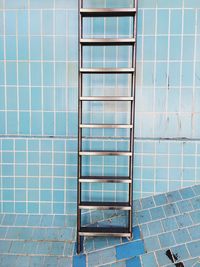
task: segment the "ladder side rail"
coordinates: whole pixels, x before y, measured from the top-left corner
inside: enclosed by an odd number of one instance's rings
[[[77,251],[78,255],[81,252],[82,248],[81,235],[80,237],[79,233],[81,229],[81,211],[79,207],[79,206],[81,202],[81,185],[80,181],[81,173],[82,159],[79,152],[82,148],[82,129],[80,128],[80,124],[82,124],[82,101],[81,103],[80,98],[82,95],[82,75],[80,71],[82,67],[82,47],[80,41],[82,37],[82,25],[83,19],[80,13],[80,10],[83,6],[83,0],[79,0],[78,7],[79,12],[78,19],[78,37],[79,41],[78,54],[78,157],[77,176],[78,176],[77,183]]]
[[[131,77],[132,81],[131,82],[132,91],[131,89],[131,95],[134,99],[131,104],[131,119],[130,123],[134,127],[130,129],[130,150],[132,153],[132,157],[130,157],[129,162],[129,178],[130,176],[132,182],[130,183],[129,188],[129,204],[131,205],[131,209],[129,213],[129,223],[128,227],[132,237],[133,212],[133,176],[134,156],[134,140],[135,114],[135,101],[136,81],[136,67],[137,39],[137,23],[138,5],[138,0],[134,0],[136,12],[133,22],[134,23],[133,28],[133,32],[134,36],[132,37],[136,40],[132,50],[132,66],[135,70]]]

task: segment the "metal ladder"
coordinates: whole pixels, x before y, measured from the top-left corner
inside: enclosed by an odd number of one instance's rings
[[[132,229],[133,181],[133,167],[134,145],[134,124],[135,110],[136,62],[136,47],[137,25],[137,0],[134,0],[134,8],[83,8],[83,0],[79,0],[79,77],[78,84],[79,88],[78,97],[78,169],[77,192],[77,254],[82,251],[82,240],[84,236],[111,236],[132,238]],[[82,123],[82,107],[83,101],[129,101],[131,109],[130,112],[130,124],[86,124]],[[83,46],[108,46],[110,45],[115,46],[129,45],[132,49],[132,59],[131,68],[83,68]],[[131,74],[131,96],[83,96],[83,87],[82,82],[83,74],[115,74],[124,73]],[[124,38],[120,39],[116,38],[103,38],[89,39],[83,38],[83,17],[133,17],[133,34],[132,38]],[[92,128],[111,129],[120,128],[129,129],[130,133],[129,151],[84,151],[82,148],[82,131],[87,128],[88,129]],[[122,177],[116,176],[112,177],[108,176],[82,176],[82,156],[124,156],[129,157],[128,173],[129,173],[128,177]],[[128,202],[89,202],[82,201],[81,194],[81,187],[83,183],[124,183],[128,184]],[[81,210],[124,210],[128,211],[128,227],[83,227],[81,224]]]

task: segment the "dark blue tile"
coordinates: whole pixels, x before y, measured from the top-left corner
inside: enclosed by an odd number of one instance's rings
[[[133,227],[133,239],[135,240],[140,239],[141,235],[140,237],[140,230],[138,226],[134,226],[136,227]]]
[[[139,226],[135,226],[134,228],[133,226],[133,240],[136,240],[141,239],[140,231]],[[122,238],[122,242],[125,243],[130,242],[127,238],[123,237],[125,238]],[[116,246],[118,244],[116,243],[115,243]],[[119,242],[117,243],[119,244],[121,243]]]
[[[132,266],[137,267],[141,267],[141,263],[139,257],[136,257],[126,260],[126,267],[134,267]]]
[[[123,259],[127,259],[131,257],[137,256],[143,254],[145,251],[144,246],[144,242],[142,241],[133,241],[135,242],[131,242],[117,246],[116,249],[116,257],[118,260]]]
[[[82,255],[77,255],[73,257],[73,267],[86,267],[86,258],[85,254],[80,254]]]

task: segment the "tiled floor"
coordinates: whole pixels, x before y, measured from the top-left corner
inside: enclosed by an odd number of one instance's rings
[[[136,267],[158,267],[166,266],[187,267],[200,267],[200,185],[164,194],[135,201],[134,224],[133,230],[134,234],[134,240],[130,241],[120,238],[89,238],[84,241],[84,254],[77,256],[75,253],[75,228],[68,226],[68,220],[65,216],[39,215],[20,215],[4,214],[0,215],[0,267],[27,267],[32,266],[39,267],[58,266],[93,267],[97,266]],[[125,221],[123,214],[112,214],[112,218],[109,218],[111,214],[102,215],[103,223],[116,223]],[[100,215],[93,213],[91,218],[94,224]],[[108,220],[104,220],[107,216]]]

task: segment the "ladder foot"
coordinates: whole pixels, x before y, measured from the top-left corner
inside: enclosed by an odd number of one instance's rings
[[[83,239],[78,233],[77,236],[77,254],[80,254],[82,252],[83,248]]]

